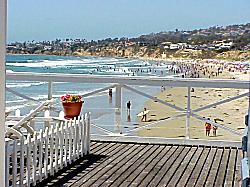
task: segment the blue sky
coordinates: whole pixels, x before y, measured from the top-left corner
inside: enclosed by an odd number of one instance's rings
[[[189,30],[203,28],[218,25],[222,25],[237,24],[250,22],[250,0],[8,0],[8,42],[34,40],[38,41],[43,40],[50,40],[58,38],[84,38],[88,40],[95,40],[110,37],[133,37],[154,32],[167,31],[176,29],[183,30]]]

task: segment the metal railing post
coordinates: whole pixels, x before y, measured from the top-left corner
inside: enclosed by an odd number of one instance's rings
[[[121,109],[121,99],[122,95],[121,90],[121,86],[119,83],[116,87],[116,98],[115,102],[116,100],[115,105],[117,109]]]
[[[121,103],[122,97],[122,92],[121,88],[122,88],[120,84],[119,83],[116,87],[116,92],[115,107],[116,107],[115,112],[115,126],[116,124],[115,129],[117,130],[114,130],[118,133],[122,134],[121,127],[121,109],[122,101]]]
[[[188,87],[187,103],[186,118],[186,139],[189,139],[190,137],[190,107],[191,93],[191,89],[192,88]]]
[[[50,81],[48,83],[48,100],[51,100],[52,98],[52,91],[53,83],[54,82]]]
[[[1,153],[5,153],[5,84],[6,86],[5,79],[6,73],[5,69],[6,47],[6,38],[7,18],[7,0],[0,0],[0,84],[0,116],[1,114],[0,123],[0,151]],[[0,186],[3,187],[5,186],[5,160],[5,156],[1,156],[0,159]],[[7,184],[6,184],[7,187],[9,185]]]

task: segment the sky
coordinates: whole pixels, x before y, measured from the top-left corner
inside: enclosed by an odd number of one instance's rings
[[[155,33],[162,31],[168,31],[177,29],[182,30],[191,30],[195,29],[206,28],[217,25],[222,26],[233,24],[250,23],[250,0],[8,0],[8,28],[7,37],[8,42],[23,41],[32,41],[53,40],[57,38],[65,39],[66,38],[83,38],[89,40],[95,40],[107,38],[133,37],[137,37],[143,34]]]

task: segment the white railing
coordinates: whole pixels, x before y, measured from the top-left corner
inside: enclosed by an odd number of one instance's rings
[[[19,139],[6,139],[5,154],[6,176],[5,181],[7,186],[33,186],[50,176],[52,176],[61,169],[84,155],[88,154],[90,150],[90,114],[85,114],[77,119],[69,120],[55,120],[54,124],[50,122],[49,126],[42,130],[33,134],[28,133],[27,137],[23,136]]]
[[[111,135],[130,135],[144,128],[153,128],[161,123],[168,121],[177,119],[181,117],[186,117],[186,133],[185,135],[186,139],[190,139],[190,117],[192,117],[202,121],[209,121],[198,114],[198,112],[241,98],[249,96],[249,92],[242,93],[242,94],[221,100],[199,108],[193,109],[190,104],[192,98],[190,92],[191,88],[224,88],[245,89],[249,89],[250,82],[248,81],[217,79],[196,79],[192,78],[184,79],[180,78],[148,77],[131,77],[109,76],[81,75],[83,74],[66,74],[44,73],[24,73],[26,72],[19,73],[7,72],[7,80],[40,81],[48,82],[48,99],[51,99],[53,95],[53,82],[62,82],[85,83],[108,83],[111,85],[88,93],[81,96],[86,97],[94,95],[110,88],[115,88],[116,92],[115,97],[115,123],[117,126],[116,132],[112,132],[96,124],[92,127],[101,130],[104,134]],[[178,115],[162,120],[146,124],[137,128],[127,129],[121,132],[121,116],[122,90],[125,89],[138,94],[149,99],[156,101],[161,104],[172,108],[178,112]],[[182,108],[163,100],[159,99],[133,87],[131,85],[155,86],[178,87],[182,87],[187,88],[187,103],[186,108]],[[242,133],[232,128],[227,124],[220,124],[210,120],[209,122],[213,125],[230,132],[241,137]]]

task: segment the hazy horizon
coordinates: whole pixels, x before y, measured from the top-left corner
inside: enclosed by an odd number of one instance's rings
[[[93,1],[83,0],[75,0],[73,3],[65,0],[58,1],[42,0],[27,0],[23,1],[15,0],[10,0],[8,3],[8,42],[23,41],[37,41],[71,38],[76,38],[87,39],[88,41],[108,38],[135,37],[146,34],[173,30],[177,29],[182,30],[191,30],[208,28],[214,26],[223,26],[235,24],[244,24],[250,22],[250,1],[246,0],[219,0],[221,1],[214,0],[198,2],[197,0],[178,0],[174,1],[156,0],[153,3],[149,0],[109,0],[105,1],[97,0]]]

